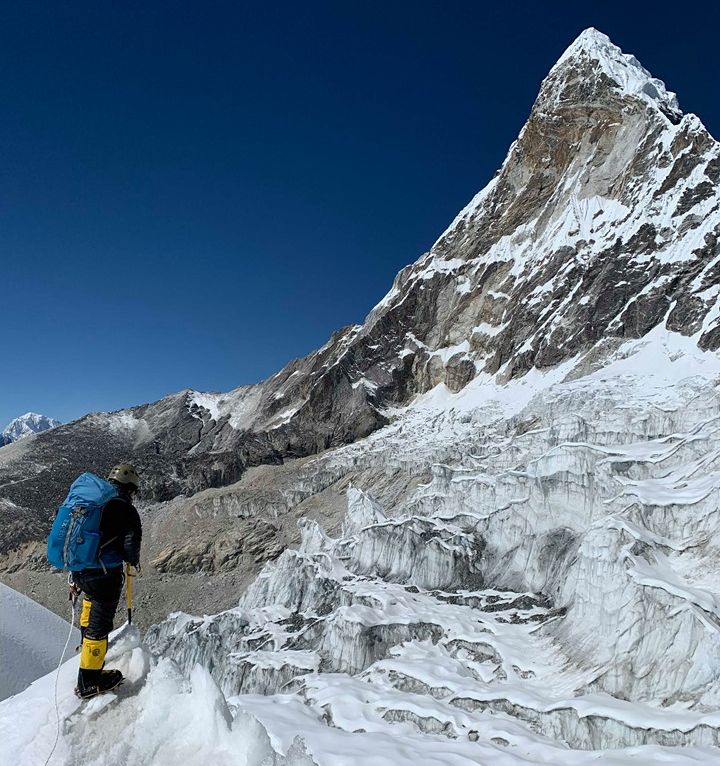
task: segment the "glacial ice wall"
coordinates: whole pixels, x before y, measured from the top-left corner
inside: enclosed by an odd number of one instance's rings
[[[316,458],[318,469],[359,479],[347,491],[347,514],[339,539],[330,538],[315,521],[301,520],[302,544],[266,566],[232,611],[201,619],[179,614],[150,629],[149,646],[188,669],[200,661],[234,702],[254,711],[268,700],[294,700],[321,726],[347,731],[413,732],[425,742],[481,743],[506,755],[545,758],[550,746],[555,763],[583,763],[586,751],[612,748],[621,764],[628,748],[641,746],[648,761],[663,748],[683,746],[674,763],[688,756],[710,764],[720,741],[720,601],[718,490],[720,486],[720,363],[710,354],[693,355],[670,332],[662,342],[672,360],[641,375],[637,369],[639,346],[623,349],[612,372],[542,385],[503,402],[466,392],[423,401],[369,439]],[[367,478],[379,475],[381,465],[389,475],[419,472],[429,478],[390,508],[379,503]]]

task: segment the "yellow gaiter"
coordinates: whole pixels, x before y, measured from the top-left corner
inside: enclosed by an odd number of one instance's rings
[[[82,642],[82,646],[80,658],[80,668],[87,670],[100,670],[103,668],[108,642],[107,638],[96,640],[85,637]]]

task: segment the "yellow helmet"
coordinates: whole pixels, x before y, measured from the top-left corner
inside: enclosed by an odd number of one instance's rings
[[[133,486],[135,490],[139,489],[139,478],[134,466],[130,464],[123,463],[117,465],[112,468],[108,476],[108,480],[116,482],[123,485],[128,484]]]

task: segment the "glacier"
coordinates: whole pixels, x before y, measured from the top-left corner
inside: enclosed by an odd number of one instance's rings
[[[606,367],[583,377],[552,371],[493,386],[481,379],[455,394],[442,385],[397,415],[392,423],[364,440],[302,462],[300,479],[307,492],[334,476],[353,475],[345,490],[346,513],[335,537],[313,519],[299,519],[301,543],[266,565],[232,608],[215,615],[172,614],[140,636],[126,627],[108,657],[128,677],[122,688],[83,706],[70,694],[78,659],[63,664],[59,679],[60,738],[51,764],[168,764],[172,761],[321,766],[372,764],[584,764],[715,763],[720,742],[718,583],[720,414],[720,359],[672,331],[657,329],[643,339],[625,344]],[[52,672],[0,705],[0,758],[15,763],[42,763],[52,747],[56,728]],[[381,473],[393,482],[365,486]]]
[[[274,705],[306,706],[317,716],[314,726],[400,738],[415,759],[445,739],[447,763],[501,762],[587,763],[601,750],[608,762],[715,762],[720,736],[718,584],[720,416],[720,359],[680,335],[661,328],[621,348],[605,368],[584,377],[539,375],[494,388],[480,379],[457,394],[439,389],[410,407],[390,425],[360,442],[318,457],[304,469],[307,480],[331,471],[364,475],[427,472],[426,480],[390,508],[357,486],[348,486],[346,515],[339,538],[331,538],[316,521],[301,519],[302,544],[267,565],[233,609],[208,618],[177,613],[147,631],[146,644],[158,657],[171,658],[188,673],[198,662],[207,668],[228,700],[258,715],[272,736]],[[309,752],[320,764],[364,762],[332,760],[311,735],[306,737]]]

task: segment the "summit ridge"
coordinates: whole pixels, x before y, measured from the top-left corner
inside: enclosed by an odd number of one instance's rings
[[[656,78],[642,65],[634,55],[625,53],[605,34],[592,27],[584,30],[566,50],[551,70],[550,77],[568,66],[580,69],[587,66],[589,62],[596,62],[604,73],[611,77],[623,93],[640,98],[651,104],[658,104],[674,113],[680,112],[676,94],[667,90],[663,81]]]

